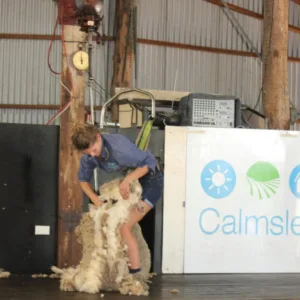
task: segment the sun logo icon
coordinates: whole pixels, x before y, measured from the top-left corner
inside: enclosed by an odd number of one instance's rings
[[[234,190],[236,183],[236,175],[234,170],[230,164],[223,160],[214,160],[207,164],[204,168],[201,175],[201,183],[204,190],[206,194],[213,198],[219,199],[227,197]]]

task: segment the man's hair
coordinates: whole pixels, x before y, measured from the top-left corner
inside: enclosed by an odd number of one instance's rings
[[[96,141],[97,137],[98,136],[96,135],[101,133],[101,131],[97,126],[80,122],[75,122],[72,128],[72,134],[71,138],[73,146],[78,150],[83,150],[87,149],[93,145]]]

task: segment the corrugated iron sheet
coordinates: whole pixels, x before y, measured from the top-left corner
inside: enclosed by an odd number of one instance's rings
[[[261,87],[261,69],[259,59],[248,57],[236,56],[213,53],[198,51],[167,48],[165,52],[163,47],[156,47],[149,50],[149,46],[139,47],[139,57],[147,57],[147,63],[143,64],[139,63],[139,87],[151,89],[159,89],[208,93],[219,94],[227,94],[234,95],[240,98],[243,103],[251,106],[255,104]]]
[[[137,51],[138,73],[133,85],[141,88],[175,90],[235,95],[241,99],[243,103],[253,107],[257,101],[261,85],[261,66],[258,58],[221,54],[201,51],[178,49],[161,46],[138,44]],[[228,19],[222,8],[203,0],[137,0],[138,10],[138,37],[140,38],[231,50],[250,51],[244,39],[238,31],[237,26]],[[1,81],[0,102],[20,104],[59,104],[60,83],[58,78],[50,72],[47,66],[47,52],[50,41],[32,41],[0,40],[0,59]],[[7,33],[52,34],[57,14],[57,6],[54,1],[38,0],[17,1],[13,0],[2,0],[0,4],[1,14],[1,31]],[[95,105],[101,105],[108,95],[108,91],[102,91],[110,85],[112,74],[113,43],[108,43],[104,46],[96,46],[93,57],[93,75],[99,85],[95,86]],[[19,122],[45,123],[55,111],[41,110],[18,110],[0,109],[0,121]],[[255,46],[261,52],[262,32],[262,21],[245,15],[232,12]],[[289,62],[289,81],[291,101],[300,109],[298,83],[299,63]],[[227,2],[261,14],[263,10],[263,0],[227,0]],[[105,0],[105,31],[113,35],[114,1]],[[299,57],[299,34],[289,31],[289,56]],[[51,61],[54,69],[60,70],[61,42],[55,42],[52,50]],[[295,26],[300,26],[299,15],[300,6],[290,1],[290,23]],[[86,104],[89,104],[89,90],[86,88]]]
[[[49,41],[13,40],[0,40],[0,69],[2,73],[0,77],[2,87],[0,94],[1,103],[16,104],[59,104],[59,77],[52,74],[48,68],[47,61],[47,53],[49,45]],[[53,69],[59,71],[61,67],[61,51],[59,42],[55,42],[52,49],[51,62]]]
[[[260,90],[261,72],[259,60],[255,58],[221,54],[201,51],[187,50],[145,45],[140,45],[138,48],[139,76],[138,84],[143,88],[188,91],[221,94],[232,94],[238,97],[246,104],[250,105],[256,102]],[[171,42],[216,48],[244,51],[250,51],[242,36],[237,29],[236,24],[231,22],[220,7],[205,1],[190,0],[184,1],[179,0],[165,1],[161,1],[138,0],[138,32],[141,38],[165,40]],[[244,29],[256,48],[261,52],[262,28],[262,21],[237,13],[232,13]],[[259,7],[255,6],[255,10],[259,12]],[[242,3],[232,3],[238,5]]]
[[[166,56],[167,48],[163,47],[148,45],[139,44],[137,47],[137,60],[138,68],[136,81],[134,85],[141,88],[145,88],[149,86],[148,88],[157,89],[165,89],[166,83],[165,85],[166,75]]]
[[[138,34],[140,38],[156,40],[162,40],[170,42],[224,49],[239,50],[247,51],[247,46],[243,41],[243,37],[236,31],[236,26],[231,23],[221,7],[202,0],[188,0],[184,1],[180,0],[164,1],[138,0]],[[234,13],[233,14],[257,47],[261,47],[262,21],[242,14]]]
[[[30,109],[1,109],[0,112],[0,122],[7,123],[11,123],[32,124],[44,124],[51,118],[55,111],[51,110]],[[55,122],[51,124],[60,124],[58,123],[60,122],[56,121]]]
[[[0,95],[0,103],[5,104],[52,104],[59,105],[61,88],[60,81],[60,77],[52,73],[49,69],[47,63],[47,57],[50,41],[46,40],[14,40],[2,39],[0,42],[0,67],[1,73],[0,80],[1,84]],[[0,4],[1,14],[0,24],[2,32],[7,33],[36,34],[52,34],[57,16],[57,4],[53,1],[38,0],[14,1],[1,0]],[[106,95],[104,91],[109,83],[107,73],[111,74],[111,61],[108,65],[108,45],[95,45],[92,58],[93,66],[93,76],[98,85],[95,84],[94,98],[95,97],[94,105],[101,105],[105,100]],[[43,124],[47,122],[56,111],[52,110],[5,109],[0,109],[0,121],[5,122]],[[55,71],[60,72],[61,68],[61,41],[54,41],[52,46],[51,55],[51,66]],[[89,102],[89,89],[86,87],[85,101],[88,106]],[[106,6],[106,15],[108,15],[108,4]],[[108,17],[105,22],[107,29],[108,23]],[[56,34],[60,34],[59,26]]]
[[[300,5],[293,2],[294,1],[289,1],[289,24],[298,27],[300,27]]]
[[[55,1],[49,0],[0,0],[0,11],[1,15],[0,22],[1,33],[38,34],[52,34],[54,27],[57,15],[57,5]]]
[[[226,0],[223,1],[240,7],[257,13],[262,14],[263,12],[263,6],[264,0],[228,0],[224,1]]]
[[[0,103],[5,104],[34,104],[59,105],[61,88],[60,81],[60,77],[50,72],[47,63],[47,53],[49,45],[49,41],[14,40],[0,40],[0,69],[2,73],[0,79],[2,88],[0,90]],[[107,62],[106,55],[106,46],[97,46],[92,57],[93,65],[93,76],[98,85],[94,84],[94,89],[95,105],[100,105],[105,101],[106,77]],[[51,62],[52,69],[59,72],[61,68],[61,42],[56,41],[53,45],[52,49]],[[14,110],[3,111],[1,108],[0,114],[8,114],[9,111],[14,112],[21,117],[27,110],[20,110],[18,113]],[[40,110],[40,114],[46,114],[42,123],[47,121],[50,112]],[[42,118],[34,118],[34,112],[28,112],[28,115],[32,116],[32,123]],[[86,97],[85,102],[89,105],[89,90],[86,86]],[[15,116],[7,119],[16,122],[17,118]],[[1,117],[2,121],[7,117]],[[88,76],[85,80],[88,81]]]

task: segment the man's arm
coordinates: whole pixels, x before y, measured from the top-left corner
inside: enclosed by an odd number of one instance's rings
[[[80,163],[80,167],[78,173],[78,177],[80,186],[83,191],[96,206],[100,206],[102,205],[102,201],[100,200],[98,195],[94,192],[89,182],[90,182],[91,179],[93,174],[93,171],[96,167],[95,162],[87,157],[88,156],[84,155],[81,158]]]
[[[98,195],[94,192],[92,188],[88,182],[84,182],[82,181],[81,180],[80,185],[83,191],[96,206],[101,206],[103,204],[101,200],[100,200]]]
[[[132,142],[127,138],[119,134],[117,142],[114,148],[115,154],[115,158],[118,164],[122,166],[126,166],[132,169],[134,169],[137,171],[132,175],[132,179],[136,179],[141,177],[148,173],[150,170],[154,172],[157,165],[157,161],[150,151],[144,151],[138,148],[137,145]]]
[[[139,167],[134,170],[128,174],[127,175],[124,179],[126,181],[128,181],[128,183],[132,183],[131,182],[140,178],[147,174],[149,171],[149,167],[146,165],[142,167]]]

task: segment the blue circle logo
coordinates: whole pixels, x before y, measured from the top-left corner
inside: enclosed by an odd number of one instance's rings
[[[201,179],[201,183],[204,190],[206,194],[213,198],[219,199],[227,197],[234,190],[236,183],[236,175],[234,170],[230,164],[223,160],[214,160],[206,165],[202,172]]]
[[[297,198],[300,198],[300,165],[299,165],[295,167],[291,173],[289,180],[289,185],[292,192]]]

